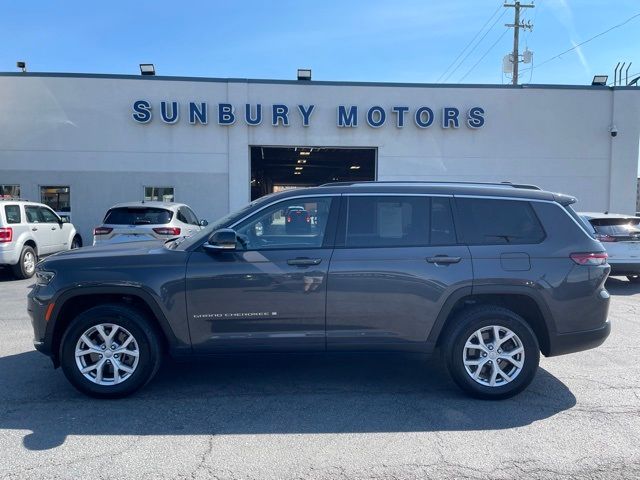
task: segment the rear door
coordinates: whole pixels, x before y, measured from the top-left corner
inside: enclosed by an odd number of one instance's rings
[[[37,205],[25,205],[25,214],[28,226],[36,242],[38,255],[46,255],[53,252],[55,240],[52,232],[49,227],[44,221],[40,209]]]
[[[451,197],[418,195],[367,195],[345,195],[336,244],[329,271],[327,302],[327,347],[332,350],[375,347],[381,349],[424,349],[428,336],[445,301],[453,291],[472,285],[472,271],[469,251],[467,247],[458,243],[454,226],[451,205]]]

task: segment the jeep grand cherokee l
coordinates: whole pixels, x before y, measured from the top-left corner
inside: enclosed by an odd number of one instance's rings
[[[599,346],[611,331],[607,313],[610,297],[604,286],[610,269],[602,244],[592,237],[570,206],[576,199],[526,186],[504,184],[401,183],[377,182],[330,185],[283,192],[263,197],[192,236],[164,243],[150,242],[90,248],[58,254],[38,264],[37,284],[28,297],[36,348],[51,357],[75,387],[88,395],[117,398],[134,392],[152,378],[166,352],[175,356],[240,352],[393,351],[430,353],[439,348],[454,382],[476,398],[506,398],[523,390],[535,378],[540,352],[549,357]],[[306,230],[288,231],[284,220],[291,205],[316,212],[316,220]]]

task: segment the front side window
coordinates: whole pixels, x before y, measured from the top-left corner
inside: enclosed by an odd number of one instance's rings
[[[173,216],[173,212],[165,209],[149,207],[117,207],[109,210],[106,215],[103,223],[111,225],[153,225],[168,224],[171,220]]]
[[[199,225],[198,219],[193,211],[187,207],[181,207],[178,211],[177,215],[177,219],[182,222],[187,224],[194,225]]]
[[[70,212],[70,187],[66,186],[40,186],[41,202],[57,212]]]
[[[19,205],[7,205],[4,207],[6,220],[8,224],[16,224],[21,223],[21,214]]]
[[[154,187],[148,186],[144,188],[144,201],[158,201],[167,203],[168,202],[175,202],[174,187]]]
[[[4,185],[0,184],[0,199],[20,199],[20,185]]]
[[[237,226],[236,230],[243,248],[249,250],[296,248],[320,248],[323,244],[332,198],[328,197],[310,198],[284,200],[257,213]]]
[[[40,212],[41,216],[43,222],[48,223],[57,223],[59,222],[59,218],[52,211],[47,208],[41,207],[39,207]]]
[[[542,242],[546,235],[532,207],[528,201],[492,199],[457,198],[456,203],[460,216],[466,243],[474,245],[526,244],[536,244]]]

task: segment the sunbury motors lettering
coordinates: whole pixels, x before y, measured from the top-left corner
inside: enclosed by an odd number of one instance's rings
[[[132,118],[139,123],[149,123],[157,119],[166,124],[175,124],[181,121],[194,125],[206,125],[211,122],[224,126],[230,126],[238,122],[243,122],[249,126],[257,126],[269,122],[273,127],[288,126],[294,124],[309,128],[313,122],[313,115],[316,109],[315,104],[299,105],[274,104],[270,105],[254,104],[245,104],[240,108],[228,103],[209,104],[205,102],[196,102],[180,103],[176,101],[162,101],[155,104],[146,100],[136,100],[132,105]],[[384,107],[376,105],[369,107],[361,107],[353,105],[337,105],[336,109],[336,127],[355,128],[364,123],[372,128],[379,128],[389,124],[399,128],[411,125],[424,130],[438,123],[442,128],[459,128],[462,124],[471,129],[483,128],[485,121],[485,110],[479,106],[473,106],[467,109],[450,106],[435,109],[429,106],[419,106],[415,107],[401,106]]]

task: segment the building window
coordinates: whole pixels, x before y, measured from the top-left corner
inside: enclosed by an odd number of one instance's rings
[[[0,199],[16,199],[20,198],[20,185],[0,185]]]
[[[174,202],[174,187],[144,187],[144,200],[149,201]]]
[[[70,206],[70,186],[41,186],[40,188],[41,202],[49,207],[56,212],[61,213],[69,213],[71,209]]]

